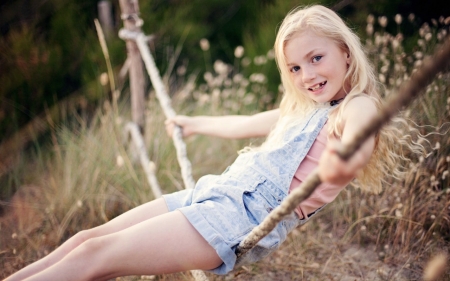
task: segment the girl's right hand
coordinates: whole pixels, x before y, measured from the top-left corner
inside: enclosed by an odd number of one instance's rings
[[[187,137],[191,135],[195,134],[194,128],[195,126],[194,118],[192,117],[182,115],[178,115],[168,119],[165,121],[165,125],[166,131],[169,137],[173,137],[173,130],[177,124],[180,128],[181,126],[182,135],[183,137]]]

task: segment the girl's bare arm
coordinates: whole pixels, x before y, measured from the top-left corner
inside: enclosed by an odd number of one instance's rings
[[[224,138],[236,139],[267,136],[279,117],[279,110],[276,109],[249,116],[247,115],[206,116],[196,116],[192,117],[179,115],[165,121],[167,134],[171,136],[175,124],[181,127],[185,137],[195,134],[200,134]]]
[[[334,140],[329,140],[326,148],[319,162],[319,176],[322,181],[341,185],[346,184],[356,177],[358,172],[368,163],[375,146],[375,137],[371,136],[348,161],[344,161],[338,156],[337,151],[340,146],[350,143],[358,132],[364,125],[368,124],[373,117],[377,114],[377,109],[375,103],[368,97],[361,96],[353,98],[347,105],[344,112],[344,127],[342,137],[340,141]]]

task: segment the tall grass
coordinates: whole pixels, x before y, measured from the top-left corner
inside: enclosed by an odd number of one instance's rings
[[[277,280],[320,280],[350,276],[365,278],[375,277],[387,280],[419,279],[426,260],[430,255],[450,245],[450,197],[449,184],[450,140],[448,135],[450,102],[448,81],[450,74],[446,72],[437,76],[424,93],[405,113],[420,126],[422,133],[439,132],[428,136],[430,157],[412,160],[406,178],[390,182],[381,195],[366,194],[351,188],[344,190],[339,197],[306,226],[294,231],[282,248],[270,257],[254,265],[241,268],[226,277],[210,277],[216,280],[261,280],[262,276]],[[101,224],[130,209],[153,198],[138,162],[131,158],[130,148],[124,141],[120,129],[130,117],[128,100],[121,100],[117,113],[107,101],[89,121],[74,113],[76,121],[69,126],[62,126],[52,132],[50,143],[41,148],[13,172],[20,187],[10,203],[3,202],[7,210],[0,220],[0,264],[5,275],[45,255],[78,231]],[[216,60],[204,77],[187,74],[180,68],[169,81],[176,81],[176,91],[172,93],[174,109],[180,114],[195,115],[251,114],[272,106],[265,73],[255,73],[246,77],[242,74],[245,67],[272,59],[271,52],[254,60],[242,56],[242,47],[238,47],[234,66]],[[399,24],[399,33],[393,36],[383,29],[385,19],[369,17],[365,45],[385,87],[385,95],[393,94],[401,83],[409,79],[410,75],[448,32],[448,24],[444,18],[437,20],[434,26],[422,25],[412,53],[406,53]],[[172,141],[165,135],[164,118],[153,93],[149,93],[146,108],[145,140],[150,159],[155,163],[160,184],[166,193],[184,188]],[[233,141],[194,135],[186,140],[195,180],[207,173],[219,173],[234,160],[239,149],[250,143],[257,144],[261,139]],[[185,274],[155,278],[163,280],[186,280]],[[366,256],[366,260],[349,261],[343,258],[352,253],[356,256]],[[351,245],[356,245],[365,250],[354,250]],[[370,263],[366,263],[368,254],[372,253]],[[443,278],[450,278],[449,270]]]

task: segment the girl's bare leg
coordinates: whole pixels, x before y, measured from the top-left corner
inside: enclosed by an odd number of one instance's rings
[[[74,249],[87,240],[93,238],[113,233],[124,229],[146,220],[168,212],[164,199],[161,198],[139,206],[126,212],[110,221],[100,226],[87,230],[81,231],[68,240],[47,256],[26,267],[7,278],[5,281],[22,280],[51,266],[63,258]]]
[[[183,271],[191,269],[211,269],[219,266],[222,262],[215,251],[179,211],[174,211],[139,223],[120,231],[88,240],[65,256],[62,260],[25,280],[106,280],[118,276],[159,274]]]

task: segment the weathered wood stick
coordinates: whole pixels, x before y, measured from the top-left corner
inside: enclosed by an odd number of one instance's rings
[[[148,158],[146,149],[142,135],[137,124],[133,122],[126,123],[125,130],[126,137],[130,136],[138,152],[139,158],[142,166],[147,177],[148,182],[156,199],[159,198],[163,195],[159,184],[155,175],[155,164]]]
[[[171,105],[171,101],[167,93],[152,56],[147,45],[148,37],[140,32],[133,32],[123,29],[119,31],[119,37],[125,40],[135,40],[140,52],[156,93],[158,99],[165,115],[168,118],[175,116],[176,114]],[[180,126],[175,126],[173,134],[173,140],[176,148],[178,160],[180,165],[185,188],[194,188],[195,182],[192,176],[192,171],[191,164],[187,157],[186,146],[183,140]],[[191,273],[196,281],[207,281],[209,280],[203,271],[197,270],[191,270]]]
[[[156,95],[166,117],[169,118],[174,117],[176,114],[171,105],[171,102],[153,59],[147,44],[148,37],[140,32],[133,32],[123,29],[119,30],[119,37],[126,40],[135,40],[139,49],[148,73],[151,79]],[[182,177],[186,188],[194,188],[195,182],[192,176],[192,171],[191,164],[187,157],[186,146],[183,140],[180,126],[175,126],[173,134],[173,140],[176,148],[178,160],[181,168]]]
[[[379,113],[366,127],[364,127],[351,143],[343,148],[343,150],[339,153],[343,159],[348,159],[353,155],[369,136],[375,133],[404,107],[409,104],[434,77],[438,73],[446,68],[450,61],[450,37],[447,37],[442,46],[437,50],[432,58],[425,61],[422,67],[412,75],[409,81],[401,87],[397,95],[392,95],[388,100],[385,107]],[[299,204],[310,196],[321,182],[317,169],[312,172],[300,186],[292,191],[286,199],[265,218],[261,224],[254,228],[250,234],[240,243],[236,250],[237,259],[251,249],[264,237],[275,228],[278,223],[286,216],[293,212]]]

